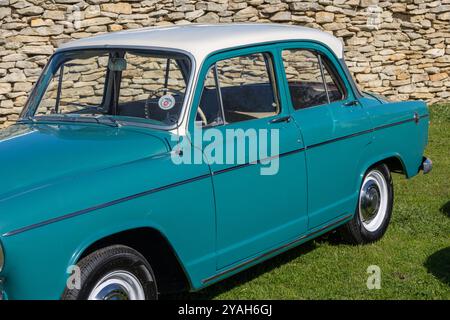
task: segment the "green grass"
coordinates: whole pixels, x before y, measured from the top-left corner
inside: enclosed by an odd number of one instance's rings
[[[395,202],[393,216],[389,229],[382,240],[374,244],[363,246],[351,246],[340,243],[327,236],[309,242],[197,293],[192,293],[182,297],[189,299],[425,299],[450,299],[450,105],[435,105],[431,108],[431,120],[429,144],[425,154],[433,160],[433,171],[427,175],[420,174],[409,180],[399,175],[394,175],[395,193]],[[368,290],[366,284],[368,275],[366,271],[369,265],[378,265],[382,271],[381,290]]]

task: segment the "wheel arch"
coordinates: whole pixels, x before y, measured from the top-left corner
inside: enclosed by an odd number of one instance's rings
[[[365,175],[369,169],[379,164],[383,163],[387,165],[390,172],[402,174],[406,177],[408,176],[407,168],[403,159],[401,155],[397,153],[389,153],[385,154],[370,158],[370,159],[362,163],[359,168],[359,173],[357,176],[357,180],[355,184],[356,188],[355,189],[358,194],[362,182]]]
[[[407,176],[407,171],[406,166],[402,159],[399,155],[395,155],[397,156],[392,156],[388,158],[382,160],[374,164],[382,163],[386,164],[391,172],[402,174],[406,176]]]
[[[116,230],[100,237],[87,241],[72,257],[72,262],[68,265],[74,265],[91,253],[102,248],[113,245],[124,245],[134,249],[143,255],[151,265],[157,281],[158,289],[160,293],[175,293],[190,290],[192,286],[189,276],[182,262],[174,248],[163,232],[156,228],[151,226],[137,226],[121,230]]]

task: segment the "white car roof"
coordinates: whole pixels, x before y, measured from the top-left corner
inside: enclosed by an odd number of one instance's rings
[[[72,49],[90,47],[102,47],[109,46],[163,48],[181,50],[191,53],[197,61],[202,61],[209,54],[219,50],[241,46],[268,42],[292,40],[311,40],[319,42],[329,47],[340,60],[343,56],[343,44],[339,39],[328,33],[310,28],[296,26],[275,24],[249,23],[245,24],[198,24],[178,25],[159,27],[152,27],[115,32],[82,39],[63,44],[59,49]]]

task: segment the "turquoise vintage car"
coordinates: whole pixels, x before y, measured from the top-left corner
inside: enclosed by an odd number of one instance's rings
[[[428,108],[422,101],[390,102],[374,94],[359,92],[344,62],[342,42],[327,33],[307,28],[266,24],[174,26],[135,30],[97,36],[65,44],[53,55],[32,92],[18,122],[0,132],[0,290],[2,299],[156,299],[159,294],[187,290],[198,290],[320,235],[338,228],[349,242],[360,244],[376,241],[385,233],[392,213],[393,195],[391,172],[400,172],[410,179],[421,171],[431,171],[431,161],[423,156],[428,137]],[[256,150],[251,144],[258,138]]]

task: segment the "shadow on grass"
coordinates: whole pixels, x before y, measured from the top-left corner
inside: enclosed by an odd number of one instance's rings
[[[351,244],[342,234],[339,230],[334,230],[332,231],[327,233],[315,239],[314,240],[319,244],[326,244],[334,246],[337,245],[347,245]]]
[[[310,241],[281,254],[241,272],[202,290],[198,292],[167,295],[161,296],[160,299],[165,300],[209,300],[214,298],[219,295],[256,278],[263,274],[271,271],[297,258],[314,250],[317,246],[314,240]]]
[[[450,217],[450,201],[449,201],[443,205],[440,209],[440,211],[448,217]]]
[[[430,256],[428,258],[424,264],[428,271],[434,275],[438,279],[442,282],[449,286],[450,286],[450,247],[447,247],[436,252]]]

